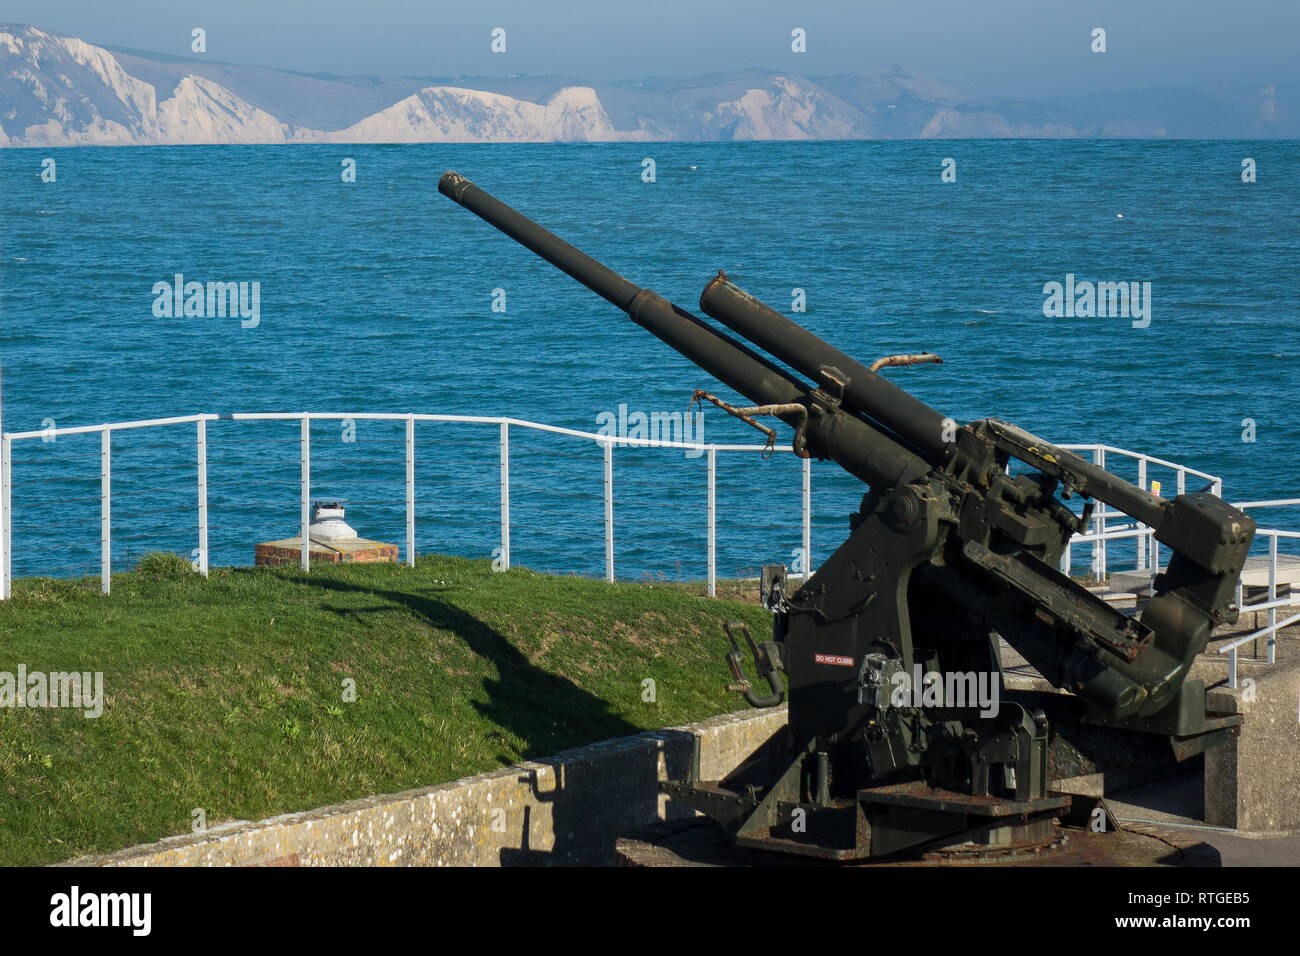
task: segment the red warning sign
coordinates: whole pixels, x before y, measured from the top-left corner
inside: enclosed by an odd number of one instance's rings
[[[819,653],[814,655],[814,659],[815,663],[839,666],[846,666],[850,667],[854,666],[854,661],[853,657],[822,654]]]

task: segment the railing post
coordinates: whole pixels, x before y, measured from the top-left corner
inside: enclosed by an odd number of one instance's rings
[[[209,572],[208,533],[207,463],[206,419],[200,416],[196,424],[197,456],[198,533],[198,572],[206,578]]]
[[[812,573],[811,538],[811,458],[803,458],[802,463],[802,535],[803,581],[808,580]]]
[[[310,489],[311,485],[310,472],[310,417],[308,413],[302,413],[300,428],[301,462],[300,517],[301,566],[304,571],[310,571],[310,546],[309,533],[311,514]]]
[[[8,508],[8,484],[9,440],[3,437],[3,400],[2,377],[0,375],[0,601],[8,599],[9,591],[10,562]]]
[[[1269,663],[1275,663],[1276,643],[1277,608],[1276,604],[1277,596],[1277,581],[1278,535],[1275,530],[1270,536],[1269,557],[1269,578],[1268,601],[1274,605],[1269,608],[1269,629],[1267,644],[1268,651],[1267,658]]]
[[[500,427],[500,565],[502,570],[509,570],[511,565],[510,543],[510,482],[509,471],[510,461],[509,428],[508,423],[502,422]]]
[[[101,592],[106,595],[111,593],[111,430],[106,427],[101,430]]]
[[[11,596],[12,556],[12,543],[10,512],[11,502],[11,463],[12,447],[11,438],[0,436],[0,600],[8,600]]]
[[[603,442],[604,448],[604,494],[605,516],[605,551],[606,581],[614,582],[614,525],[612,451],[613,446],[611,441],[607,440]]]
[[[1229,670],[1228,687],[1235,689],[1238,687],[1238,650],[1236,646],[1233,646],[1230,651],[1229,660]]]
[[[415,420],[413,415],[408,415],[406,422],[405,448],[406,460],[406,561],[407,567],[414,567],[416,554],[415,533],[415,461],[414,457],[415,439]]]
[[[1105,502],[1096,509],[1094,516],[1094,532],[1097,537],[1093,542],[1093,567],[1094,579],[1099,582],[1106,580],[1106,541],[1104,536],[1106,531]],[[1093,462],[1099,468],[1105,469],[1105,450],[1100,446],[1094,449]]]
[[[1147,536],[1150,562],[1150,566],[1153,576],[1160,574],[1160,544],[1154,534],[1154,529],[1150,529]],[[1147,490],[1158,497],[1162,497],[1162,488],[1159,482],[1151,481]]]
[[[1145,534],[1139,534],[1135,537],[1136,557],[1136,570],[1144,570],[1148,569],[1147,550],[1147,540]],[[1148,461],[1145,455],[1138,459],[1138,487],[1147,491],[1147,475]],[[1147,526],[1138,521],[1137,530],[1145,532]]]
[[[707,455],[707,592],[709,597],[716,597],[716,447],[710,444]]]

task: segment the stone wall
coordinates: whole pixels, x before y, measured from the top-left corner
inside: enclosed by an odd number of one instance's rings
[[[1227,744],[1206,751],[1205,792],[1206,821],[1209,825],[1232,827],[1246,834],[1300,833],[1300,698],[1300,658],[1263,666],[1242,661],[1238,689],[1218,686],[1207,694],[1208,711],[1243,714],[1242,734]]]
[[[685,776],[694,740],[699,738],[702,779],[720,779],[786,724],[785,707],[726,715],[696,724],[612,740],[433,787],[380,796],[254,822],[238,822],[113,853],[70,861],[71,865],[146,866],[187,865],[487,865],[595,865],[612,863],[615,838],[624,832],[669,817],[668,801],[658,793],[658,781]]]

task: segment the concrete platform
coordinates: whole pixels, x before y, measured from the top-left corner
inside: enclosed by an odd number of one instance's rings
[[[1111,810],[1122,825],[1152,824],[1181,830],[1212,846],[1219,853],[1222,866],[1300,866],[1300,836],[1245,836],[1227,828],[1207,824],[1205,820],[1203,779],[1200,773],[1193,772],[1123,791],[1108,798]]]
[[[1269,581],[1269,571],[1270,561],[1266,555],[1248,557],[1241,576],[1242,584],[1248,588],[1267,588]],[[1280,590],[1284,584],[1289,588],[1295,585],[1300,585],[1300,556],[1279,554],[1277,558],[1277,584]]]
[[[1149,571],[1113,572],[1104,583],[1088,586],[1088,590],[1110,603],[1127,611],[1137,611],[1149,597],[1153,578]],[[1247,559],[1241,576],[1245,605],[1267,602],[1271,560],[1266,556],[1252,556]],[[1277,562],[1276,591],[1279,599],[1292,598],[1292,604],[1300,604],[1300,556],[1278,554]],[[1257,620],[1260,612],[1255,612]]]
[[[821,860],[755,850],[736,850],[727,845],[721,829],[710,821],[692,820],[657,824],[619,838],[616,844],[617,865],[627,867],[736,867],[741,866],[834,867],[848,869],[940,868],[1006,866],[1052,867],[1141,866],[1219,866],[1221,856],[1197,834],[1145,825],[1119,831],[1099,832],[1055,827],[1052,843],[1035,851],[998,857],[946,858],[937,853],[903,854],[877,859],[865,859],[842,864],[829,864]]]
[[[1248,588],[1268,588],[1270,560],[1266,554],[1247,557],[1241,576],[1241,583]],[[1138,591],[1150,587],[1153,575],[1150,571],[1111,572],[1105,584],[1117,591]],[[1277,558],[1277,583],[1278,587],[1300,585],[1300,556],[1279,554]]]
[[[398,545],[358,538],[354,539],[322,541],[310,537],[309,542],[309,558],[311,562],[348,563],[398,562],[399,558]],[[297,565],[301,563],[301,536],[257,544],[255,548],[255,565],[268,566]]]
[[[1113,594],[1121,594],[1130,599],[1135,599],[1139,592],[1149,591],[1154,577],[1148,572],[1117,572],[1110,574],[1105,583],[1087,586],[1088,590],[1106,599]]]

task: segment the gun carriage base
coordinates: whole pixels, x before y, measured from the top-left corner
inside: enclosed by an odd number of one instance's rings
[[[438,183],[442,192],[591,289],[753,405],[741,409],[700,390],[699,396],[745,418],[770,414],[795,429],[795,452],[834,462],[868,486],[845,541],[814,574],[791,591],[782,568],[765,568],[762,598],[773,614],[772,637],[757,644],[743,629],[728,627],[733,688],[759,708],[789,702],[788,728],[724,781],[700,781],[698,758],[685,780],[664,784],[664,791],[719,823],[739,848],[774,850],[802,859],[873,860],[948,846],[1027,847],[1052,844],[1057,819],[1070,819],[1071,799],[1047,790],[1061,766],[1105,768],[1083,741],[1090,733],[1145,740],[1163,759],[1186,760],[1236,733],[1240,717],[1207,717],[1204,685],[1187,677],[1212,628],[1232,615],[1234,591],[1254,533],[1253,519],[1204,490],[1165,501],[1015,426],[990,417],[961,426],[884,378],[879,366],[935,360],[924,353],[866,367],[742,291],[720,272],[700,295],[700,310],[768,354],[764,354],[594,260],[452,171]],[[1140,618],[1129,618],[1056,569],[1070,537],[1086,527],[1096,501],[1148,525],[1171,555]],[[896,691],[913,675],[985,675],[1000,692],[992,709],[945,690],[912,701]],[[1061,694],[1007,695],[1000,649],[1003,639]],[[759,694],[745,676],[738,630],[770,692]],[[1064,503],[1077,494],[1086,502],[1079,515]]]
[[[1084,827],[1057,831],[1057,839],[1040,846],[952,846],[891,857],[865,859],[830,865],[816,858],[763,850],[737,848],[716,823],[705,818],[661,822],[623,835],[615,842],[614,864],[627,867],[702,866],[789,866],[793,865],[863,867],[947,867],[1000,865],[1065,867],[1136,866],[1210,867],[1219,865],[1219,852],[1189,831],[1145,824],[1099,832]]]

